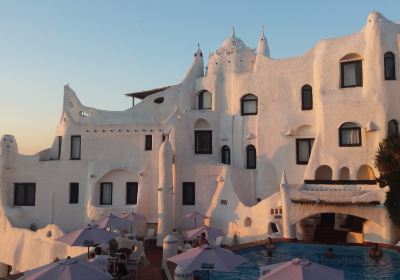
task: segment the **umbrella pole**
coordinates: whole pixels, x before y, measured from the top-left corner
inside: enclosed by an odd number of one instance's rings
[[[196,217],[195,218],[195,228],[197,228]]]
[[[90,246],[86,247],[88,248],[87,259],[89,259],[89,250]]]
[[[207,280],[209,280],[210,276],[210,270],[207,270]]]

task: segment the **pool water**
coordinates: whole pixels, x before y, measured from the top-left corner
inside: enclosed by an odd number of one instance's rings
[[[260,266],[282,262],[297,258],[307,259],[320,264],[343,270],[345,275],[345,279],[352,280],[385,279],[385,280],[394,279],[400,279],[400,253],[391,249],[383,249],[383,257],[378,260],[371,259],[368,255],[368,247],[335,245],[294,243],[282,242],[275,244],[276,248],[272,257],[268,257],[265,249],[260,246],[236,251],[236,253],[248,259],[249,262],[240,266],[232,272],[227,273],[215,272],[210,272],[209,279],[245,279],[247,280],[258,279]],[[335,258],[328,258],[323,256],[329,247],[333,248]],[[207,273],[199,272],[203,279],[207,279]]]

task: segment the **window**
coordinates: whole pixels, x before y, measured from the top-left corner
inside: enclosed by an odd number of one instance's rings
[[[166,137],[163,133],[162,135],[162,142],[164,142],[166,138]]]
[[[312,110],[313,106],[312,89],[313,88],[309,85],[304,85],[301,90],[302,106],[302,110]]]
[[[305,138],[303,139],[296,139],[296,160],[297,164],[299,164],[303,165],[308,163],[310,156],[312,148],[314,142],[314,138]]]
[[[14,186],[14,205],[17,206],[35,206],[35,201],[36,183],[15,183]]]
[[[81,158],[81,136],[79,135],[74,135],[76,136],[71,136],[71,155],[70,159],[73,160],[80,160]]]
[[[101,183],[100,188],[100,205],[112,205],[112,199],[113,185],[114,184],[106,182],[108,183]]]
[[[183,186],[182,199],[183,197],[182,204],[185,205],[195,205],[195,183],[193,182],[183,182]]]
[[[341,62],[341,86],[342,88],[351,87],[355,87],[362,86],[362,63],[361,59],[356,61],[351,61]]]
[[[211,109],[212,107],[212,96],[210,92],[205,90],[206,91],[201,91],[198,95],[198,109]]]
[[[390,120],[388,123],[388,136],[398,135],[398,122],[395,120]]]
[[[62,136],[58,136],[57,138],[58,142],[58,155],[57,153],[58,158],[56,159],[60,159],[61,155],[62,143]]]
[[[79,183],[70,183],[69,201],[70,204],[78,204],[79,202]]]
[[[225,145],[221,148],[221,162],[224,164],[228,164],[229,166],[230,162],[230,150],[229,146]]]
[[[152,135],[146,135],[145,138],[145,150],[152,150]]]
[[[212,154],[212,131],[208,130],[203,130],[205,131],[195,131],[195,154]]]
[[[246,168],[249,169],[256,169],[256,148],[252,145],[248,145],[246,149],[247,153],[247,159]]]
[[[248,94],[244,96],[243,96],[241,100],[241,115],[257,115],[258,109],[258,101],[256,96],[252,94]]]
[[[388,52],[384,54],[384,64],[385,80],[394,80],[396,79],[395,74],[395,57],[393,53],[392,52]]]
[[[126,185],[126,204],[137,204],[138,188],[138,183],[136,182],[127,182]]]
[[[339,129],[339,146],[344,147],[357,146],[361,146],[361,128],[358,124],[350,122],[341,125]]]

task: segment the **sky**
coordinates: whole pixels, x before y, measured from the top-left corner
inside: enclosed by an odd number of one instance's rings
[[[58,0],[12,1],[0,0],[0,135],[11,134],[16,137],[20,153],[33,154],[50,147],[55,135],[62,108],[63,86],[69,83],[85,106],[109,110],[126,110],[132,103],[125,93],[180,83],[191,63],[193,54],[199,44],[204,54],[213,53],[230,34],[233,26],[236,33],[249,47],[256,48],[263,25],[273,58],[284,58],[301,55],[311,48],[320,40],[358,32],[365,24],[370,11],[379,11],[389,20],[400,22],[400,0],[371,0],[301,1],[259,1],[209,0],[203,1],[179,0],[140,1],[108,0]]]

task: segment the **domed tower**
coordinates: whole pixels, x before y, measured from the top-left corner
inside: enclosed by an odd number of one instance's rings
[[[222,42],[221,46],[217,49],[215,53],[210,54],[208,68],[208,74],[212,74],[228,72],[249,72],[253,70],[256,55],[254,50],[246,46],[246,45],[241,39],[236,36],[234,28],[230,36]]]

